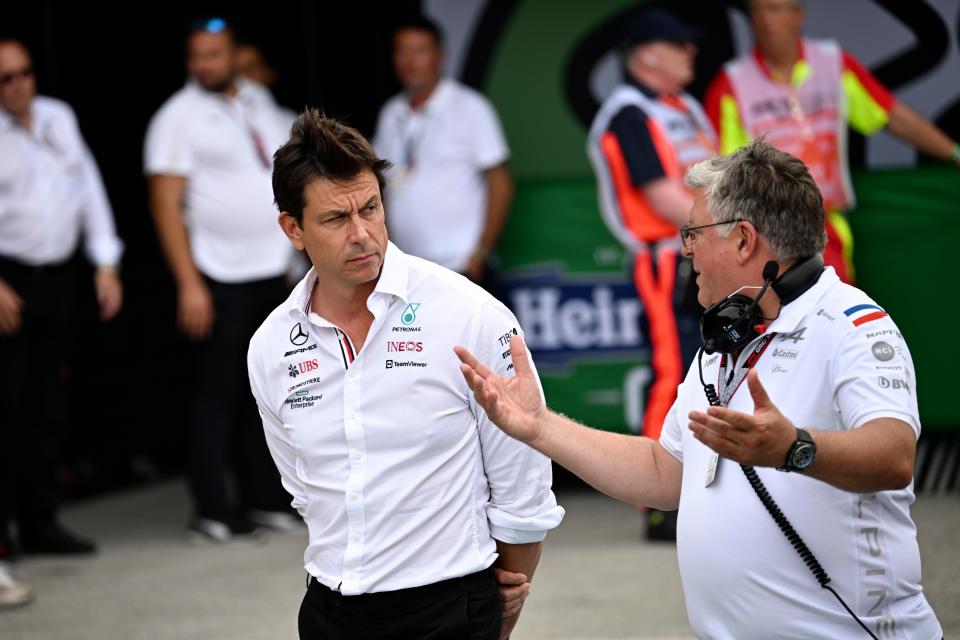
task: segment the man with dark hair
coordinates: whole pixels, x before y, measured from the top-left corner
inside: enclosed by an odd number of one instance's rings
[[[564,516],[552,493],[550,461],[496,429],[473,401],[457,369],[452,345],[463,342],[498,362],[498,372],[510,374],[508,338],[521,330],[509,310],[469,280],[430,262],[403,253],[388,240],[381,197],[387,165],[357,131],[309,109],[296,120],[290,140],[276,153],[273,181],[281,228],[296,249],[306,251],[313,267],[285,302],[275,309],[252,338],[248,356],[249,384],[258,403],[268,444],[286,488],[310,530],[304,560],[310,583],[299,613],[301,639],[506,638],[517,621],[547,533]]]
[[[292,255],[289,245],[274,224],[270,179],[272,168],[271,154],[286,138],[289,124],[266,89],[239,76],[234,69],[232,29],[223,19],[215,18],[195,22],[187,39],[187,67],[192,79],[160,108],[150,123],[145,142],[145,171],[149,178],[150,203],[158,237],[177,286],[177,325],[196,345],[195,383],[190,412],[190,479],[195,511],[189,530],[198,537],[220,542],[255,532],[258,525],[289,529],[297,521],[283,509],[285,498],[263,442],[255,407],[248,395],[241,354],[258,324],[286,293],[285,277]],[[230,504],[225,474],[231,465],[236,479],[238,505]]]
[[[909,512],[919,422],[916,383],[910,352],[894,321],[863,292],[840,281],[833,268],[824,268],[821,253],[826,242],[821,194],[802,162],[760,140],[692,167],[685,181],[697,194],[686,225],[681,229],[684,252],[692,260],[703,306],[704,349],[679,389],[659,441],[590,429],[548,410],[538,394],[522,340],[515,336],[510,345],[517,375],[504,379],[460,347],[463,374],[490,418],[512,436],[540,450],[610,496],[638,505],[678,510],[677,551],[689,619],[697,638],[855,638],[868,628],[873,637],[935,640],[944,634],[922,592],[916,529]]]
[[[68,358],[76,311],[76,262],[72,259],[82,238],[86,255],[95,267],[94,282],[102,320],[112,320],[122,305],[122,289],[118,270],[123,244],[116,234],[111,207],[96,163],[83,138],[72,108],[60,100],[37,95],[32,59],[24,46],[16,40],[0,40],[0,307],[0,472],[0,559],[10,552],[10,524],[16,522],[20,546],[27,552],[52,553],[89,553],[95,550],[94,544],[73,535],[57,523],[59,449],[67,416]]]
[[[394,163],[388,172],[389,186],[385,194],[389,211],[388,224],[391,236],[402,250],[463,274],[478,283],[487,282],[492,255],[509,212],[513,194],[513,180],[507,165],[509,152],[495,110],[483,95],[453,80],[440,77],[443,60],[441,31],[431,20],[420,17],[401,23],[394,33],[393,63],[404,91],[386,102],[380,113],[373,143],[379,154]]]

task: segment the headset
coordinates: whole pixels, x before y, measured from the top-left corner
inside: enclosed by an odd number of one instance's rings
[[[824,268],[823,257],[818,254],[798,261],[782,275],[778,277],[779,265],[774,261],[767,261],[763,270],[764,283],[756,296],[752,298],[739,292],[750,287],[744,287],[706,309],[701,318],[701,333],[704,345],[703,350],[708,354],[719,352],[729,354],[739,351],[765,331],[765,320],[757,307],[761,298],[769,287],[776,291],[782,306],[792,302],[815,284]]]
[[[799,260],[778,278],[779,266],[775,261],[767,261],[761,274],[765,283],[760,287],[743,287],[705,310],[701,319],[701,332],[704,344],[697,357],[701,383],[710,406],[722,406],[714,385],[705,383],[702,367],[703,354],[721,353],[732,354],[740,351],[766,331],[765,322],[772,320],[763,317],[758,307],[761,298],[770,287],[777,293],[782,307],[796,299],[816,283],[824,269],[823,257],[819,254]],[[740,464],[741,468],[752,488],[777,525],[808,567],[821,587],[830,591],[852,617],[871,638],[878,639],[849,607],[835,590],[829,586],[831,579],[771,496],[753,467]],[[745,288],[759,288],[758,294],[753,298],[741,293]]]

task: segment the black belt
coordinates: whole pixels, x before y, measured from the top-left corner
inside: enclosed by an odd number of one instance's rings
[[[496,583],[492,566],[478,572],[461,577],[452,578],[430,584],[398,590],[352,595],[344,595],[327,587],[312,577],[309,583],[310,594],[333,606],[341,606],[348,609],[374,610],[378,611],[393,610],[401,610],[408,606],[431,599],[462,590],[474,585],[486,583]]]

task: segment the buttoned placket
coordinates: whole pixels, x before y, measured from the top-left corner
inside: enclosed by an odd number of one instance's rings
[[[367,452],[366,448],[363,415],[363,390],[364,368],[370,348],[361,348],[344,372],[343,413],[344,417],[344,429],[347,448],[349,473],[347,478],[345,499],[347,520],[347,537],[343,563],[341,591],[348,593],[360,593],[363,576],[363,555],[366,531],[364,494],[366,475]],[[373,340],[385,315],[384,311],[393,303],[378,297],[370,301],[369,307],[374,316],[364,347]]]

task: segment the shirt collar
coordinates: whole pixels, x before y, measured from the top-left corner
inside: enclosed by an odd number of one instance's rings
[[[826,267],[821,273],[816,283],[809,289],[792,302],[782,307],[778,316],[771,324],[768,329],[769,332],[788,333],[795,331],[800,323],[813,309],[827,291],[841,281],[832,267]]]
[[[186,85],[189,90],[199,95],[227,102],[237,99],[244,102],[248,100],[252,97],[252,82],[242,76],[237,75],[234,80],[237,91],[235,96],[229,97],[222,93],[211,91],[203,87],[195,77],[189,77]]]
[[[411,108],[407,95],[404,94],[402,103],[408,113],[429,113],[439,108],[448,100],[453,91],[452,84],[448,79],[441,77],[436,86],[422,106],[417,109]]]
[[[368,308],[375,298],[383,295],[396,297],[408,303],[408,283],[409,273],[407,260],[408,256],[392,243],[388,241],[381,272],[374,290],[368,299]],[[307,317],[310,312],[309,306],[312,293],[317,280],[316,269],[312,267],[297,285],[285,303],[288,313],[301,318]]]

